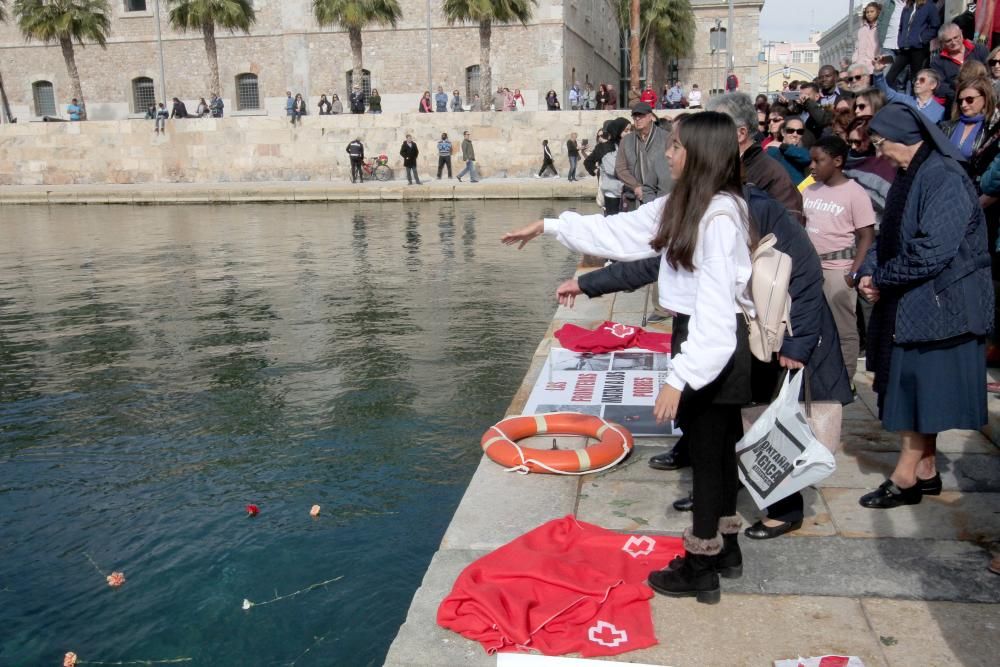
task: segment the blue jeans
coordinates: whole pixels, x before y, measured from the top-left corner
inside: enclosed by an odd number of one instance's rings
[[[466,160],[466,166],[462,171],[458,173],[458,179],[461,179],[464,175],[469,174],[471,182],[477,182],[479,179],[478,175],[475,169],[475,164],[473,160]]]
[[[568,180],[573,181],[577,180],[576,175],[576,171],[578,160],[578,156],[568,156],[569,164],[569,171]]]

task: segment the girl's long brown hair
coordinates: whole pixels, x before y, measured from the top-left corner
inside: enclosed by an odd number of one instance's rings
[[[729,116],[718,112],[706,111],[688,117],[674,127],[675,138],[682,143],[686,153],[684,170],[665,205],[657,233],[650,244],[657,251],[665,251],[666,260],[675,270],[679,267],[689,271],[694,271],[693,257],[698,238],[700,222],[714,196],[721,193],[728,194],[743,203],[742,169],[735,123]],[[745,203],[740,206],[743,226],[749,230],[749,222],[745,216]]]

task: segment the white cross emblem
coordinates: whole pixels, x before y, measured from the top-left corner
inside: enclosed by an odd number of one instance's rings
[[[647,536],[632,536],[627,540],[621,549],[634,558],[647,555],[651,553],[655,550],[655,541],[651,538]]]
[[[605,329],[615,336],[624,339],[632,336],[635,332],[635,328],[618,323],[610,327],[605,327]]]
[[[588,632],[588,637],[591,642],[610,648],[614,648],[628,641],[628,636],[626,630],[619,630],[613,625],[604,621],[599,620],[596,625],[590,628]],[[608,641],[601,636],[607,633],[611,636]]]

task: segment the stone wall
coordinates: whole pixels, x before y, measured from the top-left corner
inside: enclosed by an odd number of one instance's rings
[[[694,46],[691,56],[679,61],[679,77],[686,90],[690,90],[692,84],[698,84],[703,94],[715,87],[724,87],[726,72],[726,53],[713,57],[710,47],[710,29],[715,26],[716,19],[721,19],[722,28],[728,28],[728,2],[724,0],[692,0],[696,26]],[[760,49],[759,26],[760,12],[764,4],[763,0],[737,0],[734,4],[734,20],[732,42],[732,55],[735,66],[735,72],[740,82],[740,90],[754,95],[759,87],[759,75],[758,58]]]
[[[411,132],[420,149],[419,174],[428,179],[437,167],[436,144],[442,131],[448,133],[456,148],[452,168],[461,169],[460,145],[464,129],[471,131],[480,171],[486,178],[525,177],[537,172],[541,165],[542,139],[548,139],[561,175],[567,167],[565,142],[571,131],[591,141],[604,121],[629,112],[561,112],[406,114],[311,116],[304,118],[300,127],[292,128],[284,117],[246,117],[168,121],[166,136],[154,135],[152,121],[132,120],[73,123],[19,123],[0,127],[0,185],[15,185],[180,182],[327,181],[349,178],[349,162],[345,149],[351,138],[362,137],[368,156],[387,153],[396,179],[405,178],[398,152],[406,134]]]
[[[347,32],[337,27],[320,28],[313,15],[311,0],[255,0],[257,22],[248,36],[220,30],[216,33],[223,98],[229,111],[235,110],[235,79],[241,73],[257,74],[262,108],[252,113],[284,116],[285,91],[300,92],[315,103],[321,93],[346,95],[348,71],[353,67]],[[493,84],[521,88],[529,109],[535,109],[550,88],[565,94],[573,68],[579,80],[617,80],[617,26],[609,20],[610,0],[539,0],[529,25],[494,26],[492,38]],[[166,91],[161,82],[153,0],[148,0],[146,12],[123,12],[124,0],[112,0],[112,30],[106,50],[92,44],[76,48],[76,56],[91,120],[122,119],[146,110],[133,108],[131,82],[138,77],[149,77],[155,82],[157,98],[177,96],[191,106],[201,97],[209,98],[208,68],[201,32],[180,33],[168,27],[166,0],[160,0]],[[449,93],[456,88],[466,95],[466,68],[480,63],[478,27],[467,24],[449,25],[441,12],[441,0],[431,2],[431,73],[427,66],[427,4],[425,0],[399,0],[404,14],[397,26],[363,31],[363,66],[371,73],[372,85],[380,90],[385,111],[407,112],[415,109],[421,92],[441,85]],[[22,122],[36,118],[32,95],[32,82],[52,82],[59,115],[63,115],[72,91],[59,46],[24,41],[13,20],[0,25],[0,62],[13,112]]]

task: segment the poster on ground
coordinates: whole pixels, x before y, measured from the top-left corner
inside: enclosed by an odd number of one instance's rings
[[[559,348],[552,349],[529,397],[523,415],[553,412],[578,412],[599,416],[609,421],[624,425],[635,437],[661,437],[667,435],[680,435],[680,430],[672,423],[657,425],[653,413],[655,399],[671,368],[670,355],[636,348],[603,354],[579,353]]]

